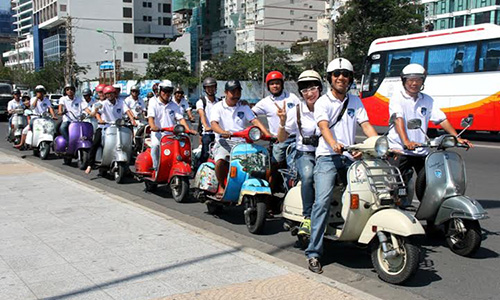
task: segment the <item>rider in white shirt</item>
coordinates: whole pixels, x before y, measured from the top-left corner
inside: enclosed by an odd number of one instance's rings
[[[192,109],[187,99],[185,98],[183,89],[179,86],[177,86],[174,90],[173,100],[175,100],[173,102],[178,105],[182,115],[184,116],[187,114],[188,118],[190,122],[194,122],[194,118],[192,114]]]
[[[169,132],[161,132],[161,128],[172,127],[179,123],[185,127],[186,131],[196,134],[196,131],[190,130],[177,104],[173,103],[172,98],[173,86],[169,79],[159,84],[158,88],[159,90],[158,98],[151,98],[148,106],[147,115],[148,121],[152,132],[151,135],[151,155],[153,163],[153,169],[157,171],[160,153],[159,154],[161,138],[165,135],[173,133]]]
[[[77,121],[77,118],[85,111],[88,106],[87,102],[81,98],[74,95],[76,90],[74,86],[69,84],[64,87],[64,92],[65,96],[61,97],[59,100],[58,110],[58,114],[63,116],[62,123],[61,124],[59,130],[61,134],[65,139],[67,141],[69,141],[69,126],[71,122]],[[67,112],[63,115],[63,109]]]
[[[400,152],[389,159],[394,166],[399,168],[405,182],[407,185],[413,174],[413,169],[418,174],[424,167],[428,149],[418,147],[421,143],[425,142],[425,136],[424,132],[427,132],[429,121],[439,124],[445,131],[457,137],[457,132],[430,96],[420,92],[423,90],[426,77],[426,71],[420,64],[409,64],[402,70],[401,77],[403,86],[400,91],[397,91],[390,100],[389,105],[389,115],[396,114],[395,126],[389,131],[388,138],[390,148]],[[407,125],[408,121],[416,118],[422,121],[421,130],[408,130]],[[403,199],[402,208],[412,209],[411,202],[412,199]],[[458,142],[472,146],[469,140],[458,138]]]
[[[220,198],[223,196],[225,187],[224,183],[229,170],[229,160],[231,148],[226,139],[230,137],[232,132],[237,132],[246,128],[251,124],[257,126],[262,131],[264,135],[271,135],[268,131],[256,117],[248,105],[244,105],[239,102],[241,95],[242,88],[239,80],[232,80],[225,83],[225,99],[216,103],[213,107],[210,115],[211,121],[211,127],[216,135],[216,144],[214,148],[214,159],[216,163],[215,171],[217,179],[220,184],[216,197]]]
[[[146,107],[144,101],[139,96],[140,90],[139,86],[135,85],[130,88],[131,93],[124,101],[125,103],[129,108],[136,119],[142,112],[146,110]]]
[[[21,90],[17,89],[13,91],[12,96],[13,94],[13,99],[8,102],[7,107],[7,111],[10,116],[9,117],[8,135],[8,139],[10,139],[11,133],[11,126],[12,118],[14,113],[17,108],[24,108],[24,106],[21,100]]]
[[[202,145],[201,154],[199,162],[199,165],[207,161],[209,157],[209,147],[211,143],[215,141],[215,136],[212,130],[211,125],[211,111],[216,103],[220,101],[220,98],[216,97],[217,85],[217,81],[211,77],[206,77],[203,82],[203,88],[206,95],[201,97],[196,103],[196,109],[198,113],[200,120],[198,127],[198,131],[202,136]]]

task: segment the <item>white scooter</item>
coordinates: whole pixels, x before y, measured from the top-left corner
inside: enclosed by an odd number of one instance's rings
[[[11,121],[11,126],[9,129],[9,141],[13,142],[16,145],[20,143],[22,134],[22,130],[27,126],[27,117],[24,113],[24,109],[20,107],[16,108],[13,114]]]
[[[26,143],[29,148],[33,149],[33,153],[36,157],[39,155],[42,160],[46,160],[50,153],[50,149],[52,145],[56,131],[56,126],[55,122],[52,118],[49,113],[46,112],[41,115],[32,115],[32,119],[33,125],[32,130],[29,130],[26,139]]]
[[[363,154],[362,159],[354,162],[347,171],[347,184],[344,190],[340,185],[335,188],[329,211],[329,218],[325,238],[331,240],[353,242],[372,245],[371,258],[376,271],[381,279],[392,284],[400,284],[412,277],[419,267],[419,258],[420,248],[411,237],[424,234],[424,228],[411,214],[395,209],[400,197],[406,195],[406,190],[399,170],[390,165],[384,158],[388,151],[388,140],[384,135],[366,139],[363,143],[345,147],[348,152],[359,151]],[[295,187],[291,188],[285,198],[283,206],[283,216],[285,220],[285,229],[290,229],[293,235],[297,233],[299,224],[303,221],[302,210],[301,187],[299,182]]]

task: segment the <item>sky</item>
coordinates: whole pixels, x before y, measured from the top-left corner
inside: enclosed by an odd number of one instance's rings
[[[0,0],[0,10],[9,10],[10,8],[10,0]]]

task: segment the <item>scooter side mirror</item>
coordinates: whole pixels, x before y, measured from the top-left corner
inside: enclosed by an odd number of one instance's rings
[[[461,120],[461,127],[463,128],[470,127],[472,125],[474,117],[472,114],[469,114],[469,115]]]
[[[390,117],[389,122],[389,126],[393,126],[394,125],[397,118],[397,114],[395,113],[393,113]]]
[[[413,130],[421,128],[422,124],[421,120],[419,119],[412,119],[407,122],[407,128],[411,130]]]

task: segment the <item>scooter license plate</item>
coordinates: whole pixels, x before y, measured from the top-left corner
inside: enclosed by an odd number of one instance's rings
[[[398,191],[398,196],[402,197],[407,196],[407,193],[406,188],[399,188]]]

